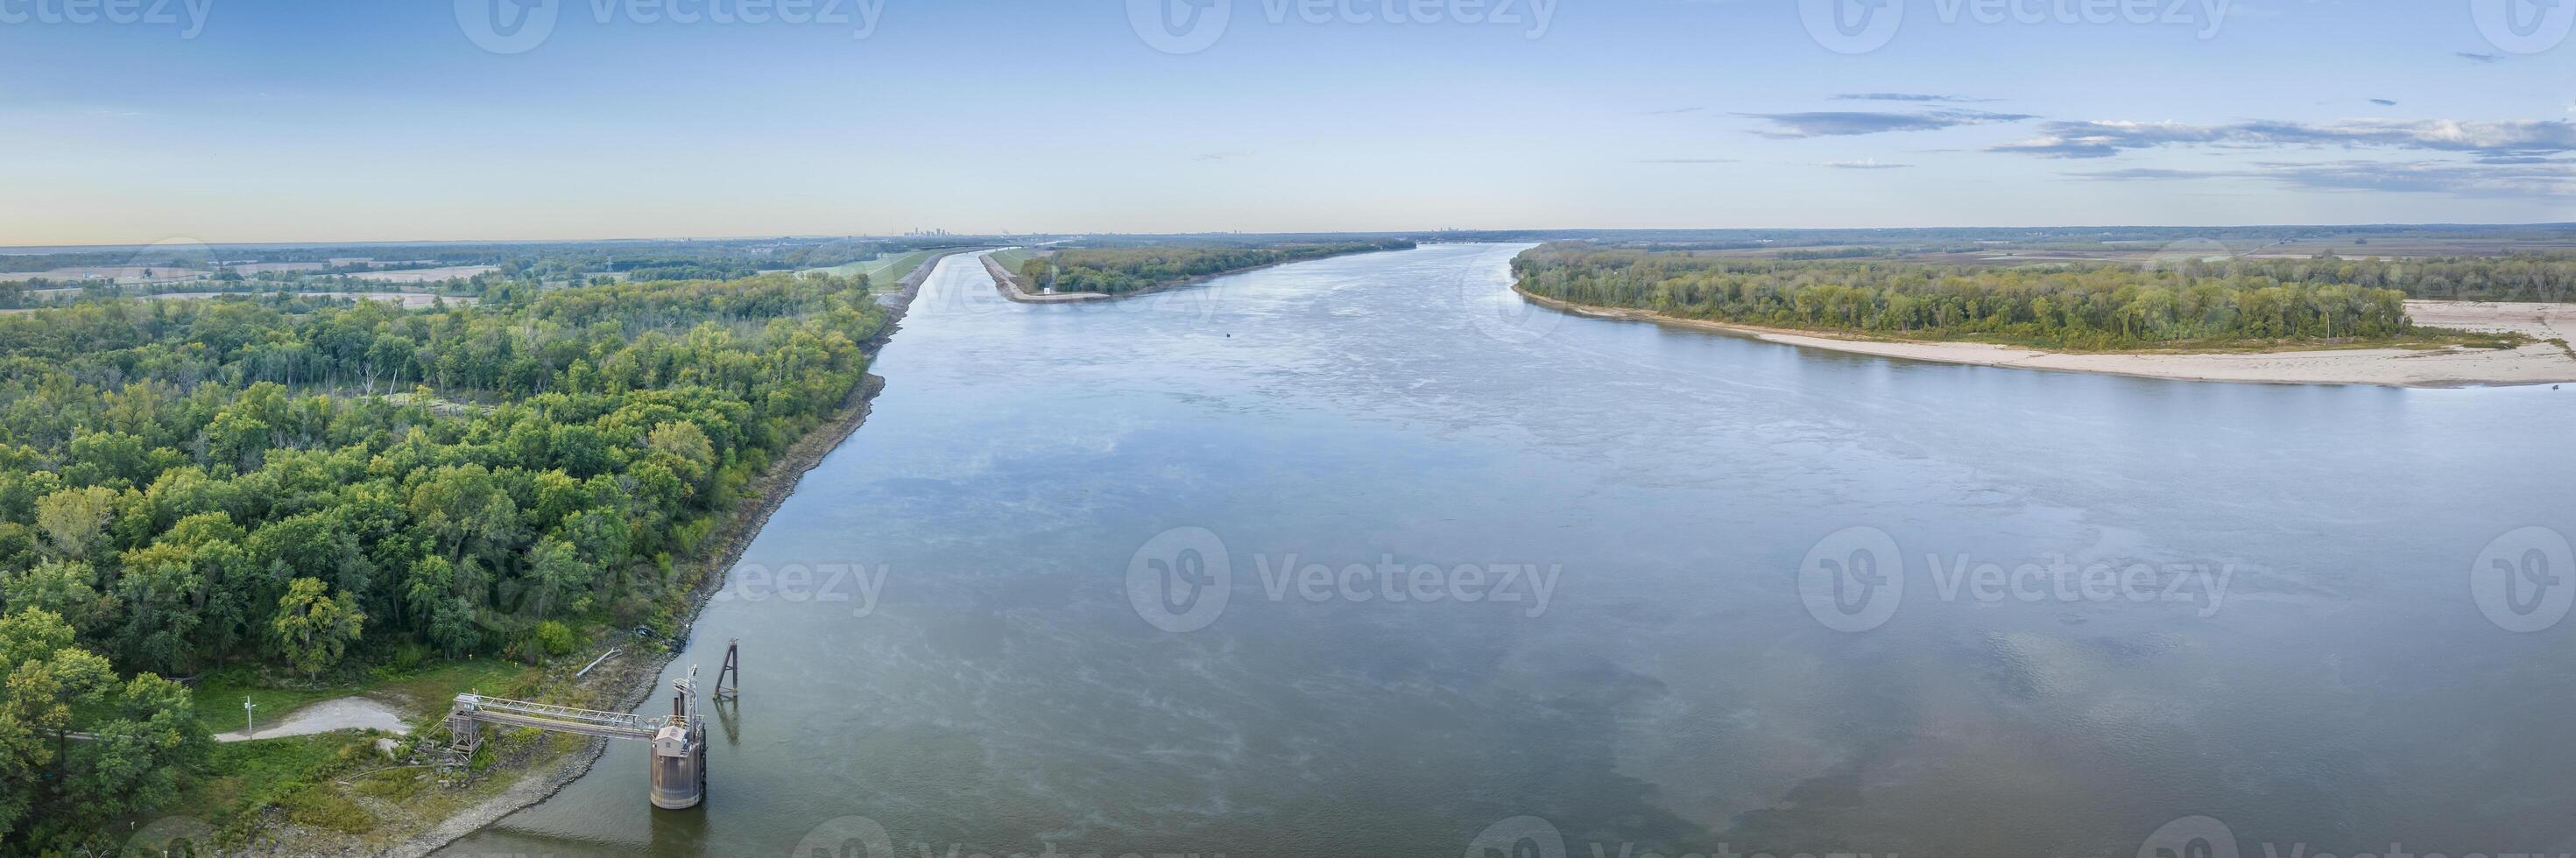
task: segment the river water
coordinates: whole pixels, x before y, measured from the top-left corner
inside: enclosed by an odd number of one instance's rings
[[[742,701],[715,709],[709,800],[700,811],[654,812],[645,801],[645,748],[622,742],[564,792],[448,848],[446,855],[1011,855],[1408,856],[1850,852],[1917,855],[2217,855],[2576,851],[2576,622],[2568,622],[2564,534],[2576,533],[2575,389],[2424,390],[2198,383],[1900,362],[1542,311],[1508,293],[1509,245],[1438,245],[1265,269],[1170,293],[1102,305],[1026,306],[1001,301],[972,255],[943,260],[876,369],[890,381],[867,424],[811,473],[752,545],[674,672],[742,640]]]

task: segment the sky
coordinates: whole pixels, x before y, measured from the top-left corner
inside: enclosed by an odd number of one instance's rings
[[[613,238],[976,232],[1347,231],[1465,229],[2576,222],[2576,2],[2543,0],[739,0],[0,0],[0,245]]]

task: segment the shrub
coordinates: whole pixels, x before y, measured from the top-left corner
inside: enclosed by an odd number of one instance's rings
[[[576,643],[574,635],[567,625],[557,621],[549,620],[538,623],[535,629],[534,635],[542,652],[550,656],[561,656],[569,654],[574,651]]]

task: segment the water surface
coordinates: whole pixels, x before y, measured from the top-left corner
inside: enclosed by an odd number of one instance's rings
[[[1191,853],[1248,856],[1462,855],[1481,836],[1531,835],[1523,854],[1827,852],[1927,855],[2129,855],[2175,819],[2209,816],[2245,851],[2450,853],[2576,850],[2576,745],[2564,711],[2576,691],[2576,622],[2518,635],[2489,620],[2473,598],[2470,568],[2500,535],[2530,525],[2576,534],[2576,461],[2565,444],[2576,391],[2211,384],[1901,362],[1538,311],[1507,292],[1511,246],[1450,245],[1281,266],[1143,300],[1036,307],[1000,301],[973,256],[945,259],[876,369],[890,380],[868,423],[806,478],[756,540],[674,671],[743,641],[743,701],[720,714],[705,808],[657,813],[644,801],[644,748],[621,744],[563,793],[448,849],[447,855],[801,855],[882,833],[900,854]],[[2023,585],[1989,601],[1941,579],[1963,556],[1976,563],[2147,566],[2112,598]],[[1893,613],[1875,626],[1801,600],[1801,569],[1858,550],[1906,583]],[[1366,576],[1313,602],[1279,567],[1438,566],[1398,603]],[[1174,619],[1159,600],[1187,603],[1155,564],[1226,573],[1223,611]],[[1492,591],[1501,569],[1555,569],[1543,611],[1524,575],[1515,602],[1413,596]]]

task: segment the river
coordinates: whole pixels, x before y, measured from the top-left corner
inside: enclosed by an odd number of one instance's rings
[[[2563,534],[2576,533],[2575,392],[2541,387],[2439,390],[2203,383],[1902,362],[1542,311],[1508,292],[1510,245],[1433,245],[1270,268],[1119,303],[1035,307],[1001,301],[972,254],[944,259],[875,369],[889,381],[866,425],[811,472],[753,543],[673,671],[716,666],[728,637],[742,641],[742,701],[718,708],[704,808],[656,812],[645,802],[645,748],[622,742],[565,791],[446,849],[445,855],[1001,855],[1448,856],[1517,844],[1522,856],[1842,852],[1917,855],[2243,854],[2576,851],[2576,657]]]

